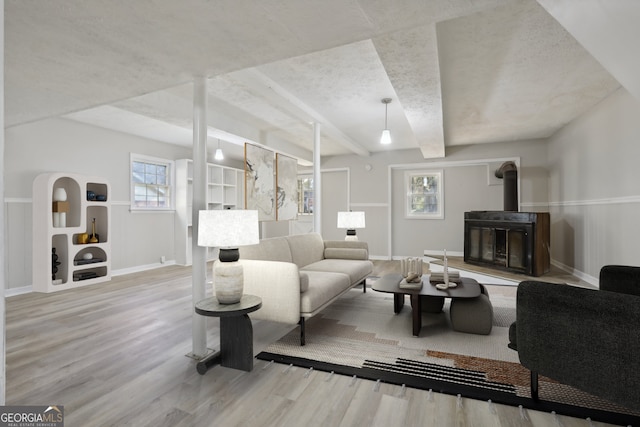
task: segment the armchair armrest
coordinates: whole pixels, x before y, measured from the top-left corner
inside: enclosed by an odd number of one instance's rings
[[[616,292],[640,296],[640,267],[636,267],[616,265],[608,265],[601,268],[599,279],[599,285],[601,290]]]
[[[531,370],[606,399],[637,409],[640,401],[640,356],[640,298],[613,292],[593,290],[574,286],[533,281],[524,281],[518,286],[516,322],[517,349],[521,364]]]
[[[342,259],[365,260],[369,260],[368,245],[366,242],[358,241],[328,240],[324,241],[324,259]]]
[[[244,293],[256,295],[262,298],[262,307],[251,314],[251,318],[291,324],[296,324],[300,318],[300,275],[297,265],[287,262],[256,260],[242,260],[238,261],[243,265],[244,283]]]

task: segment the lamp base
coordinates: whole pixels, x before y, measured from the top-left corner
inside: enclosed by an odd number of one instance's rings
[[[243,268],[241,264],[237,262],[220,262],[214,264],[213,274],[214,278],[214,289],[216,297],[220,304],[233,304],[237,303],[241,300],[243,293],[243,285],[244,281],[243,272]]]
[[[345,241],[357,241],[358,239],[357,235],[356,234],[356,230],[354,229],[348,229],[346,233]]]

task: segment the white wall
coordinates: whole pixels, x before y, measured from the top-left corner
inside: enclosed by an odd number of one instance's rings
[[[63,119],[49,119],[33,123],[9,128],[5,132],[6,144],[4,168],[5,175],[5,203],[7,226],[5,267],[7,271],[7,289],[31,287],[31,210],[32,182],[37,175],[44,172],[65,172],[105,177],[111,183],[112,221],[112,268],[115,273],[160,263],[160,256],[165,256],[167,261],[174,260],[174,213],[130,213],[129,178],[130,152],[168,159],[191,158],[191,148],[157,142]]]
[[[382,257],[415,255],[423,250],[440,250],[446,248],[453,252],[463,252],[462,212],[475,209],[502,209],[501,185],[485,185],[485,167],[478,165],[485,162],[487,176],[493,173],[495,159],[520,158],[519,176],[521,211],[551,211],[551,252],[553,262],[594,278],[603,264],[616,263],[636,265],[640,242],[636,220],[640,215],[639,171],[636,163],[640,153],[640,103],[622,88],[547,141],[530,141],[449,147],[446,159],[425,161],[417,150],[377,153],[367,158],[354,155],[323,158],[322,169],[343,169],[349,172],[349,209],[367,211],[367,229],[358,231],[359,239],[369,241],[372,257]],[[113,269],[122,271],[156,263],[163,254],[168,261],[173,259],[173,214],[136,214],[129,212],[129,152],[174,159],[191,157],[191,149],[152,141],[62,119],[52,119],[6,129],[4,162],[6,229],[5,265],[8,289],[31,285],[31,184],[36,175],[43,172],[61,171],[102,176],[111,181],[113,196]],[[445,171],[445,220],[410,220],[404,218],[400,201],[404,190],[398,183],[404,167],[433,167],[439,163]],[[391,198],[387,188],[393,188]]]
[[[638,163],[640,156],[640,102],[623,89],[620,89],[577,120],[568,125],[550,139],[549,150],[550,189],[549,194],[551,218],[551,240],[552,258],[560,264],[596,278],[602,265],[611,264],[640,265],[638,261],[640,250],[640,229],[637,222],[640,217],[640,169]]]
[[[463,254],[463,215],[466,210],[503,210],[503,182],[492,177],[495,170],[505,159],[517,159],[521,162],[519,171],[521,211],[547,211],[547,144],[545,140],[528,141],[455,147],[448,148],[446,159],[424,160],[418,149],[392,152],[376,153],[369,157],[352,156],[339,156],[323,159],[322,169],[348,168],[350,173],[350,209],[366,211],[367,229],[358,231],[358,236],[369,243],[370,255],[382,258],[421,255],[424,251],[437,252],[445,249],[454,253]],[[444,173],[445,218],[441,220],[431,219],[406,219],[404,213],[404,170],[423,169],[442,169]]]

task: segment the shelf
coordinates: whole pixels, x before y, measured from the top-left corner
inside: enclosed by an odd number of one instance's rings
[[[232,169],[224,169],[223,174],[223,182],[225,185],[234,186],[234,188],[237,184],[237,175],[236,170]]]
[[[81,204],[80,187],[78,182],[68,177],[61,177],[56,179],[49,190],[51,195],[49,200],[57,202],[55,194],[58,189],[63,190],[66,200],[63,201],[67,207],[66,212],[63,212],[65,217],[65,226],[57,225],[54,218],[56,213],[49,209],[51,213],[51,226],[55,228],[70,228],[80,226],[81,216],[79,212],[80,202]]]
[[[208,171],[207,178],[207,182],[210,184],[222,184],[223,182],[223,170],[220,166],[214,165],[208,165],[207,170]]]
[[[99,267],[76,270],[73,275],[73,281],[76,282],[105,277],[107,274],[107,266],[101,266]]]
[[[68,279],[68,262],[67,262],[69,255],[68,240],[66,235],[62,234],[57,234],[52,236],[51,245],[51,254],[52,258],[50,264],[52,268],[50,270],[51,280],[54,280],[54,274],[56,279],[60,279],[64,284]],[[53,273],[53,248],[57,256],[57,260],[60,264],[56,266],[57,272]]]
[[[189,159],[178,159],[176,163],[176,192],[175,239],[176,263],[182,265],[190,265],[192,261],[191,253],[192,237],[193,175],[193,161]],[[244,171],[208,162],[206,166],[206,208],[210,210],[231,209],[239,209],[238,202],[244,199],[242,193],[244,187],[240,185],[243,181]],[[210,251],[208,251],[208,259],[214,259]]]
[[[33,195],[32,270],[33,290],[37,292],[53,292],[110,280],[111,269],[110,220],[110,184],[103,178],[61,173],[46,173],[37,176],[33,183]],[[88,243],[92,230],[92,220],[96,218],[96,234],[100,239],[98,243]],[[82,264],[88,256],[98,261]],[[58,266],[54,265],[53,249],[57,255]],[[54,214],[65,212],[64,220]],[[54,227],[54,220],[65,225]]]
[[[99,203],[103,203],[107,201],[109,197],[107,185],[103,183],[88,182],[86,186],[86,200],[89,202]]]

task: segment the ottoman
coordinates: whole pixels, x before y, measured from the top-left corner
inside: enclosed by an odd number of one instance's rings
[[[452,327],[455,331],[467,333],[486,335],[491,333],[493,321],[493,308],[486,288],[480,283],[481,291],[481,296],[474,298],[458,298],[452,299],[450,306],[450,318]]]

